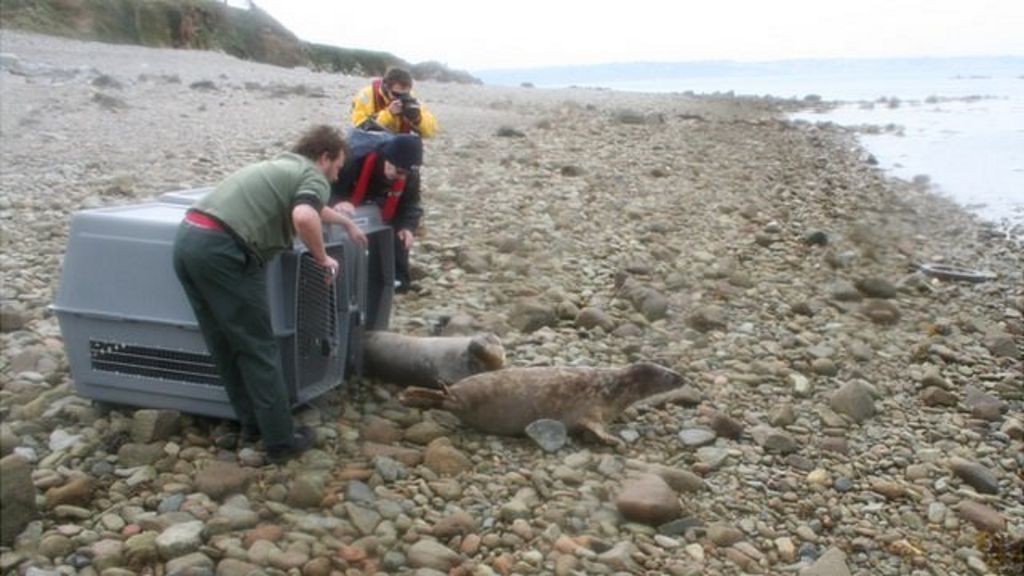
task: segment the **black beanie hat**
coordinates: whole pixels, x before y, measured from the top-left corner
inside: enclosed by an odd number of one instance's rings
[[[421,139],[417,136],[401,133],[382,145],[380,152],[383,158],[399,168],[408,171],[413,171],[417,170],[422,161],[423,152]]]

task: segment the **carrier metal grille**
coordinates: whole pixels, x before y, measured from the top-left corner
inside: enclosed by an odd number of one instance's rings
[[[336,283],[327,283],[329,271],[317,264],[309,255],[304,255],[300,260],[298,279],[296,338],[299,386],[304,387],[320,383],[327,375],[338,344]],[[340,250],[331,250],[331,256],[340,261]]]
[[[91,365],[93,370],[109,372],[125,375],[219,386],[219,378],[216,368],[210,355],[193,353],[161,348],[97,340],[90,340],[90,349]]]

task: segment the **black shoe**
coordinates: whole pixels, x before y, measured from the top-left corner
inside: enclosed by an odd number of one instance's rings
[[[266,449],[267,460],[274,464],[282,464],[299,455],[315,445],[316,438],[316,434],[310,427],[302,426],[295,430],[289,443],[284,445],[271,446]]]

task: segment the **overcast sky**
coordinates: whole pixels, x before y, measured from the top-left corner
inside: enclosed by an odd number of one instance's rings
[[[302,40],[339,46],[385,51],[413,63],[432,60],[465,70],[642,61],[683,61],[717,59],[751,61],[800,58],[1007,55],[1024,56],[1024,0],[615,0],[611,1],[513,0],[384,0],[352,2],[337,0],[254,0]]]

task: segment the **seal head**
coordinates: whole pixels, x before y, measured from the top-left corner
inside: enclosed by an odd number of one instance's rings
[[[651,362],[640,362],[624,368],[622,376],[610,381],[606,391],[606,399],[622,409],[644,398],[676,389],[685,383],[683,376],[673,370]]]

